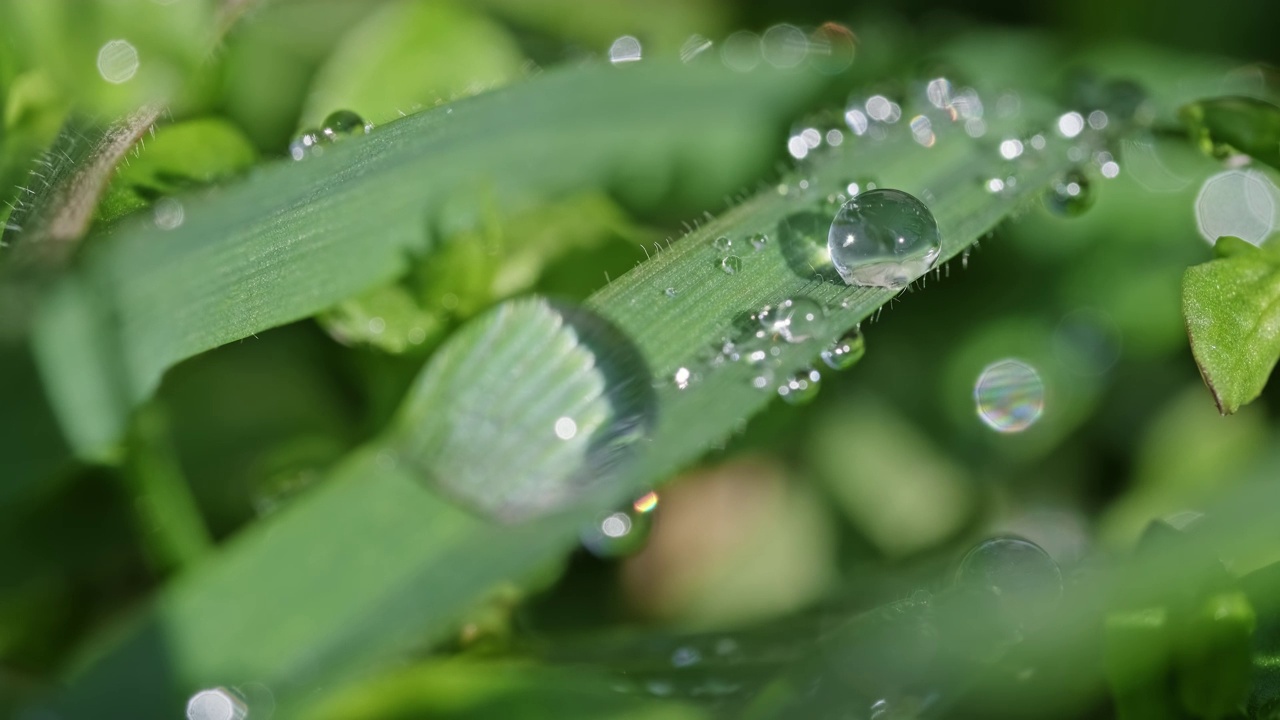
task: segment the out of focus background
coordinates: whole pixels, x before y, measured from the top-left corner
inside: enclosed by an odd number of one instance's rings
[[[421,267],[409,310],[394,292],[372,292],[320,314],[195,356],[166,373],[155,400],[138,412],[126,462],[75,460],[47,398],[27,342],[32,310],[14,291],[0,303],[0,708],[22,708],[53,694],[158,592],[194,566],[181,549],[158,547],[139,504],[132,462],[152,463],[190,489],[191,546],[203,557],[311,492],[340,461],[384,430],[416,374],[448,334],[502,299],[534,292],[580,301],[645,258],[641,246],[683,235],[682,222],[724,209],[724,196],[770,187],[798,161],[787,140],[811,117],[840,116],[849,97],[902,91],[931,67],[1003,94],[1006,82],[919,49],[1005,43],[1042,64],[1017,68],[1041,94],[1067,106],[1082,58],[1098,47],[1119,57],[1206,57],[1262,88],[1275,88],[1277,6],[1262,0],[1030,3],[1006,0],[869,2],[680,0],[368,0],[269,0],[226,3],[0,0],[0,196],[18,218],[42,159],[65,127],[80,132],[164,97],[159,123],[119,169],[101,198],[87,244],[134,212],[162,213],[166,197],[236,183],[265,163],[286,163],[334,110],[351,109],[375,127],[566,67],[607,63],[634,51],[645,61],[709,53],[733,67],[732,42],[759,42],[778,28],[846,27],[858,50],[809,105],[776,127],[776,143],[746,151],[729,147],[663,193],[623,192],[603,185],[474,235],[501,244],[501,263],[456,242],[445,261]],[[685,704],[638,717],[737,716],[780,672],[817,653],[801,643],[838,619],[948,591],[964,554],[993,536],[1018,536],[1043,548],[1067,586],[1096,563],[1129,554],[1155,519],[1181,531],[1238,487],[1280,477],[1279,387],[1232,416],[1220,416],[1190,354],[1180,298],[1183,271],[1210,258],[1218,231],[1196,212],[1208,180],[1227,169],[1175,132],[1154,131],[1118,143],[1119,172],[1089,169],[1087,212],[1062,214],[1041,202],[1025,207],[924,287],[915,287],[861,328],[866,356],[849,372],[822,372],[821,391],[807,404],[775,401],[723,444],[602,528],[585,527],[578,548],[528,583],[504,585],[471,612],[447,642],[416,651],[412,662],[499,657],[603,673],[619,698],[670,698]],[[365,694],[323,717],[533,717],[520,680],[447,669],[408,689],[371,673]],[[1265,543],[1221,562],[1236,578],[1280,560],[1280,547]],[[876,715],[875,696],[847,717],[928,717],[930,694],[912,689],[912,700]],[[981,385],[984,370],[1011,359],[1035,375],[1012,390]],[[1086,694],[1059,709],[1068,718],[1116,714],[1106,694]],[[269,688],[234,688],[251,718],[270,717]],[[685,682],[678,673],[720,653],[738,663]],[[862,56],[891,56],[898,41],[913,49],[883,64],[884,77],[861,76]],[[499,684],[516,705],[484,705],[476,676]],[[137,61],[149,51],[169,58],[161,69]],[[613,717],[607,692],[598,712],[565,717]],[[1276,174],[1255,166],[1273,194]]]

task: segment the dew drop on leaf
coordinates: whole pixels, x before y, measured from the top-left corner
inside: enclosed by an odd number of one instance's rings
[[[808,403],[816,397],[820,388],[821,377],[819,371],[812,369],[806,369],[797,373],[777,388],[778,395],[789,404],[800,405]]]
[[[742,261],[737,255],[728,255],[721,260],[720,265],[721,269],[727,274],[734,275],[742,271]]]
[[[824,310],[820,304],[808,298],[800,297],[786,299],[776,307],[763,310],[758,314],[758,319],[762,327],[768,334],[777,336],[790,343],[799,343],[808,339],[821,328],[824,315]]]
[[[301,160],[312,154],[322,141],[323,136],[320,130],[313,128],[303,129],[290,143],[289,148],[290,156],[295,160]]]
[[[327,116],[323,122],[321,131],[326,139],[337,140],[346,137],[366,134],[372,130],[372,124],[366,122],[357,114],[349,110],[338,110]]]
[[[248,709],[244,702],[233,692],[222,687],[197,691],[189,698],[186,708],[186,714],[187,720],[242,720],[247,717]]]
[[[1074,217],[1082,214],[1093,205],[1095,197],[1088,179],[1080,170],[1072,169],[1056,180],[1047,190],[1044,196],[1044,200],[1047,207],[1056,214],[1068,217]]]
[[[821,358],[828,367],[834,370],[840,371],[848,369],[855,365],[865,354],[865,340],[859,329],[855,328],[836,341],[829,347],[821,353]]]
[[[1051,556],[1037,544],[1017,536],[1002,536],[985,540],[968,551],[959,563],[955,580],[956,586],[981,596],[988,595],[993,597],[1004,612],[1018,624],[1030,625],[1050,611],[1061,597],[1063,586],[1060,568]]]
[[[847,284],[901,289],[932,267],[941,250],[941,239],[935,219],[924,203],[907,193],[893,189],[878,189],[861,193],[843,205],[832,222],[828,234],[828,250],[834,267]]]

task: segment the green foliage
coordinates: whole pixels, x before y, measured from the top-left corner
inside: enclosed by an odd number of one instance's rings
[[[1206,151],[1221,155],[1244,153],[1275,168],[1280,168],[1280,107],[1261,99],[1250,97],[1228,97],[1208,100],[1186,106],[1181,113],[1193,136]]]
[[[1215,248],[1217,259],[1188,269],[1184,277],[1183,306],[1194,357],[1222,413],[1229,415],[1256,398],[1262,391],[1280,354],[1280,277],[1280,245],[1270,242],[1259,248],[1233,237],[1218,238]]]

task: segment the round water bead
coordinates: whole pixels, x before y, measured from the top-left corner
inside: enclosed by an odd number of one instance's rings
[[[821,326],[824,313],[822,306],[815,301],[804,297],[786,299],[775,308],[770,308],[761,312],[758,317],[760,323],[767,333],[779,336],[789,343],[798,343],[809,339]]]
[[[322,132],[327,139],[335,140],[348,136],[353,136],[366,134],[372,130],[372,124],[366,122],[357,114],[348,110],[338,110],[327,116],[322,124]]]
[[[768,234],[756,233],[748,236],[747,240],[756,251],[761,251],[767,247],[769,240]]]
[[[658,494],[651,492],[642,496],[631,504],[615,512],[603,514],[580,530],[580,539],[584,548],[597,557],[612,558],[633,554],[643,548],[651,529],[653,513],[658,504]]]
[[[320,130],[313,128],[303,129],[290,143],[289,148],[290,156],[295,160],[302,160],[309,154],[322,142],[323,136]]]
[[[978,415],[987,426],[1001,433],[1014,433],[1024,431],[1036,422],[1043,412],[1045,388],[1042,380],[1034,368],[1018,360],[1004,359],[991,364],[984,368],[975,385],[974,396]]]
[[[721,270],[730,275],[738,274],[742,269],[742,261],[737,255],[730,255],[723,258],[720,263]]]
[[[1055,213],[1063,216],[1072,217],[1082,214],[1092,206],[1096,196],[1091,190],[1091,185],[1087,177],[1077,169],[1073,169],[1064,174],[1061,178],[1057,179],[1044,195],[1044,200],[1047,207]]]
[[[1020,624],[1031,623],[1053,607],[1062,595],[1063,587],[1061,571],[1052,557],[1038,545],[1020,537],[1009,535],[985,540],[968,551],[959,563],[955,580],[956,586],[982,594],[988,593],[996,597],[1001,607]]]
[[[835,216],[828,233],[828,250],[834,267],[847,284],[901,289],[932,267],[941,250],[941,239],[934,216],[921,201],[909,194],[895,189],[878,189],[863,192],[845,203]]]
[[[821,358],[828,367],[834,370],[845,370],[850,368],[860,360],[865,353],[865,341],[859,329],[855,328],[846,334],[821,353]]]
[[[733,247],[733,242],[728,236],[719,236],[712,240],[712,247],[717,251],[723,253],[728,253]]]
[[[778,394],[788,403],[794,405],[806,404],[816,397],[820,388],[821,377],[819,371],[812,369],[807,369],[799,372],[777,388]]]

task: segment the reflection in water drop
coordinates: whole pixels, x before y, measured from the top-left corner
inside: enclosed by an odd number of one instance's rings
[[[155,225],[162,230],[172,230],[182,225],[185,217],[185,209],[181,202],[173,198],[162,198],[156,202],[153,211],[153,217]]]
[[[761,47],[760,38],[754,33],[747,31],[739,31],[732,34],[726,39],[721,47],[721,58],[726,67],[739,72],[746,72],[754,69],[761,62]]]
[[[1085,125],[1085,121],[1082,115],[1077,112],[1072,111],[1059,116],[1057,123],[1057,129],[1060,135],[1066,138],[1073,138],[1079,135],[1083,130]]]
[[[654,491],[649,491],[635,500],[632,505],[633,509],[638,513],[642,514],[651,512],[656,509],[659,503],[659,495]]]
[[[851,108],[846,111],[844,118],[847,125],[852,133],[856,136],[861,136],[866,132],[869,126],[869,120],[866,114],[864,114],[860,108]]]
[[[535,298],[507,302],[469,322],[438,351],[410,391],[387,443],[407,472],[414,473],[462,505],[497,520],[514,521],[556,510],[579,499],[586,490],[611,481],[652,427],[656,404],[649,372],[630,340],[603,319],[583,309]],[[440,417],[437,408],[451,407],[448,418]]]
[[[969,550],[960,562],[956,575],[956,586],[983,595],[990,594],[1013,621],[1022,625],[1032,625],[1052,610],[1062,595],[1063,587],[1061,571],[1051,556],[1036,544],[1017,536],[1004,536],[985,540]]]
[[[333,141],[347,137],[368,134],[372,129],[374,125],[365,121],[357,114],[349,110],[338,110],[327,116],[322,123],[322,133],[326,139]]]
[[[794,405],[806,404],[816,397],[820,388],[821,375],[816,369],[807,369],[797,373],[777,388],[778,395],[788,403]]]
[[[634,62],[641,60],[642,54],[642,47],[640,41],[633,36],[625,35],[616,39],[612,44],[608,53],[610,62],[615,65]]]
[[[901,106],[882,95],[874,95],[867,100],[865,104],[866,112],[867,116],[874,120],[887,123],[895,123],[901,116]]]
[[[1044,409],[1044,384],[1036,370],[1022,361],[1006,359],[988,365],[981,373],[974,387],[974,397],[979,417],[991,428],[1001,433],[1014,433],[1026,430],[1038,420]]]
[[[1221,236],[1234,236],[1257,246],[1277,229],[1277,208],[1280,203],[1280,192],[1268,176],[1259,171],[1233,169],[1211,176],[1202,186],[1196,199],[1195,212],[1198,227],[1202,236],[1212,244]]]
[[[687,367],[680,367],[675,371],[673,378],[678,389],[683,390],[688,387],[692,379],[692,373]]]
[[[821,358],[828,367],[834,370],[840,371],[848,369],[855,365],[865,354],[865,340],[859,329],[855,328],[838,340],[830,347],[821,353]]]
[[[808,339],[821,329],[824,312],[823,307],[814,300],[804,297],[786,299],[775,308],[767,308],[759,313],[758,319],[762,327],[768,334],[780,337],[790,343],[799,343]]]
[[[729,237],[721,235],[712,240],[712,246],[718,253],[727,253],[732,249],[733,243]]]
[[[738,274],[742,269],[742,261],[737,255],[730,255],[723,258],[720,263],[722,271],[730,275]]]
[[[1054,182],[1044,195],[1045,204],[1049,209],[1057,214],[1069,217],[1078,216],[1090,208],[1094,202],[1094,198],[1089,181],[1085,175],[1078,170],[1074,169],[1065,174]]]
[[[879,189],[861,193],[844,204],[831,224],[828,235],[828,249],[835,268],[847,284],[900,289],[932,267],[941,250],[941,239],[934,216],[921,201],[902,191],[891,189]]]
[[[247,715],[248,709],[241,699],[225,688],[219,687],[211,689],[202,690],[192,695],[187,704],[186,711],[187,720],[243,720]]]
[[[106,42],[100,49],[97,56],[97,69],[103,80],[113,84],[122,84],[132,79],[138,71],[140,63],[138,52],[132,44],[122,38]]]
[[[301,160],[318,151],[323,136],[320,130],[312,128],[302,130],[292,141],[289,146],[289,152],[291,157],[295,160]]]
[[[809,43],[805,33],[795,26],[784,24],[769,27],[764,33],[761,39],[761,44],[764,60],[776,68],[785,69],[795,68],[804,62],[808,52]]]

